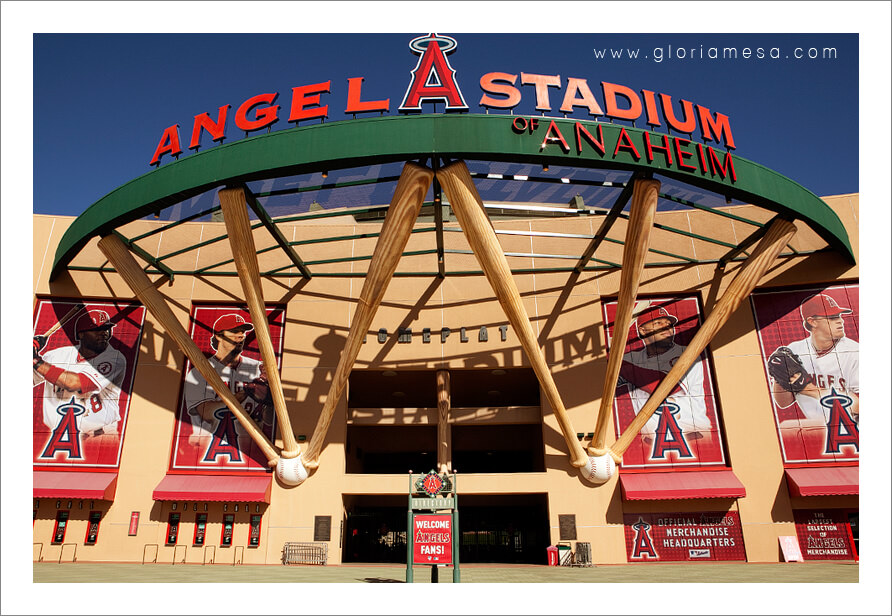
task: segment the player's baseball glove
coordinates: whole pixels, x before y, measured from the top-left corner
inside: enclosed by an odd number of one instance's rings
[[[272,401],[268,380],[263,375],[244,385],[248,396],[255,400],[260,404]]]
[[[772,353],[768,361],[768,372],[783,389],[793,393],[799,393],[809,384],[813,382],[813,377],[805,369],[798,355],[793,352],[790,348],[782,346]]]

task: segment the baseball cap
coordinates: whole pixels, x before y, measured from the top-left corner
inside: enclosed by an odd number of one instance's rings
[[[75,335],[83,331],[106,328],[110,329],[114,327],[114,324],[110,322],[109,316],[105,311],[96,309],[88,311],[79,317],[75,325]]]
[[[231,330],[239,328],[245,331],[251,331],[255,328],[239,314],[227,314],[218,318],[214,324],[213,329],[214,333]]]
[[[816,294],[806,299],[800,306],[800,312],[804,323],[807,318],[819,316],[824,317],[836,317],[845,314],[851,314],[852,310],[849,308],[841,307],[835,299],[825,294]]]
[[[678,319],[669,313],[662,307],[649,307],[637,315],[636,320],[636,328],[648,322],[663,318],[668,319],[674,325],[677,323]]]

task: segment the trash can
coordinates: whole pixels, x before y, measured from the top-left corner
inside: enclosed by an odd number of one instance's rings
[[[559,566],[559,559],[558,548],[555,546],[548,546],[547,548],[548,566]]]
[[[555,547],[557,547],[559,558],[559,566],[570,566],[571,562],[571,547],[568,545],[559,545]]]

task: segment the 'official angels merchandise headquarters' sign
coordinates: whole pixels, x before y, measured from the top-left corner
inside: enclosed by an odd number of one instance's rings
[[[225,404],[187,359],[174,436],[170,470],[193,471],[245,471],[266,472],[267,458]],[[193,305],[190,334],[197,346],[208,356],[211,364],[267,438],[274,441],[276,428],[275,412],[267,390],[261,385],[267,367],[263,365],[248,309],[239,306]],[[272,343],[276,352],[277,362],[281,364],[283,337],[284,309],[267,307],[267,316]],[[224,352],[233,356],[227,361]],[[240,343],[239,347],[233,347],[231,342]],[[280,370],[280,364],[273,369]]]
[[[624,521],[628,562],[661,561],[720,561],[747,560],[738,511],[714,512],[625,514]]]

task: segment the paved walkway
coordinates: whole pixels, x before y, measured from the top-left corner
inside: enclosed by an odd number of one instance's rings
[[[857,583],[859,579],[859,568],[856,562],[808,562],[804,563],[695,563],[618,565],[602,565],[590,568],[536,566],[532,565],[465,565],[460,567],[461,583],[617,583],[628,582],[735,583],[826,583],[830,582]],[[34,583],[121,582],[254,583],[258,582],[311,583],[405,583],[405,566],[371,565],[284,566],[157,564],[33,563],[33,579]],[[414,583],[431,583],[430,567],[415,567]],[[452,583],[452,568],[439,568],[439,583]]]

